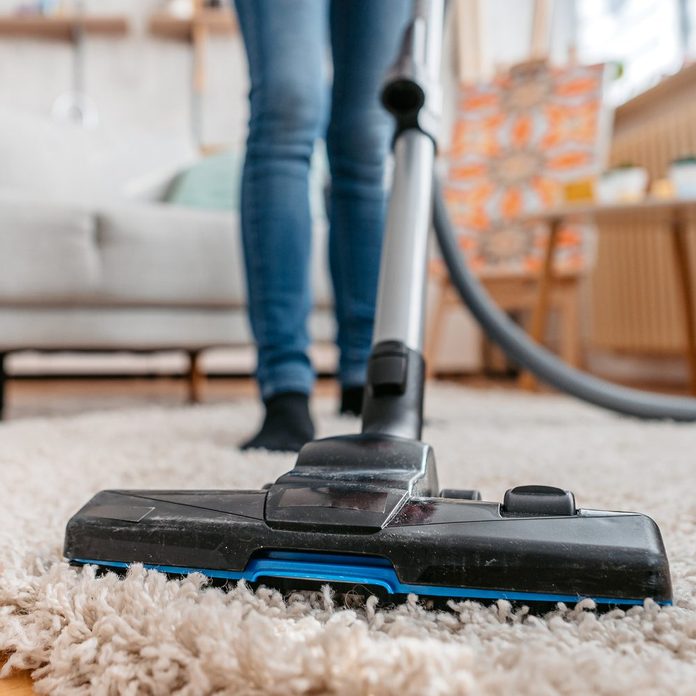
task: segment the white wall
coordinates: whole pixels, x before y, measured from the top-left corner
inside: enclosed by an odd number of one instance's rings
[[[131,32],[124,38],[88,38],[86,45],[86,91],[97,104],[102,126],[110,131],[121,130],[126,133],[136,130],[152,132],[162,136],[188,138],[190,134],[190,95],[191,51],[185,43],[152,38],[147,31],[147,18],[162,5],[158,0],[87,0],[87,11],[102,14],[127,14],[131,21]],[[56,96],[70,89],[72,58],[70,46],[62,42],[1,39],[0,44],[0,107],[11,107],[48,115]],[[207,56],[209,84],[204,106],[204,137],[207,142],[238,142],[243,139],[247,117],[246,94],[247,86],[246,65],[240,38],[213,38],[209,42]],[[17,4],[14,0],[0,0],[0,12],[8,12]]]
[[[481,11],[482,62],[485,75],[492,75],[498,65],[507,66],[529,58],[532,23],[532,13],[534,0],[478,0]],[[574,42],[575,28],[574,0],[555,0],[551,23],[550,42],[550,55],[552,61],[561,64],[566,63],[568,47]]]

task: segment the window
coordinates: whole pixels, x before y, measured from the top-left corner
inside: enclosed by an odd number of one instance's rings
[[[663,77],[678,71],[682,64],[691,39],[689,30],[690,18],[696,19],[696,0],[577,0],[578,33],[577,38],[579,60],[586,63],[615,61],[623,67],[622,75],[610,86],[609,97],[614,104],[621,103],[658,82]]]

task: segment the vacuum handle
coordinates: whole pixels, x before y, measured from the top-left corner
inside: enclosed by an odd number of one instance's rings
[[[405,32],[399,55],[389,74],[382,93],[383,104],[394,117],[396,127],[393,147],[394,171],[382,250],[373,343],[373,347],[385,341],[399,341],[412,350],[422,352],[423,344],[428,237],[432,219],[432,175],[435,157],[435,146],[441,111],[441,98],[439,81],[444,23],[444,0],[416,0],[411,21]]]
[[[406,31],[399,56],[385,85],[382,96],[383,103],[397,121],[394,143],[394,173],[382,251],[372,353],[370,358],[363,410],[363,432],[395,435],[420,440],[422,427],[422,408],[425,372],[423,352],[427,276],[428,242],[432,212],[432,175],[435,157],[435,143],[440,111],[439,79],[444,18],[444,0],[416,0],[412,19]]]

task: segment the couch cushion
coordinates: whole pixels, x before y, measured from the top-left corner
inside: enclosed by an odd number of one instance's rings
[[[234,149],[206,156],[179,172],[174,178],[163,197],[164,202],[196,208],[216,210],[240,210],[241,182],[244,160],[244,152]],[[330,179],[325,145],[322,141],[318,141],[312,156],[309,177],[309,196],[311,211],[314,221],[326,223],[326,203],[327,183]]]
[[[123,204],[92,213],[62,204],[50,204],[32,197],[0,194],[0,305],[97,306],[242,307],[247,302],[238,213],[225,211],[204,211],[163,204]],[[314,225],[314,251],[311,270],[315,304],[324,307],[331,305],[326,256],[326,223],[320,220]]]
[[[100,262],[96,244],[96,227],[94,217],[85,210],[64,205],[43,203],[39,204],[34,200],[4,200],[0,201],[0,302],[66,301],[92,294],[98,289],[100,274]]]
[[[132,304],[241,307],[246,305],[246,284],[238,213],[225,211],[202,211],[164,204],[122,206],[98,213],[98,235],[102,274],[100,289],[100,301],[115,304]],[[312,284],[315,304],[325,308],[333,303],[329,284],[326,248],[326,223],[320,220],[314,226],[313,253],[311,265]]]
[[[102,211],[97,214],[99,252],[102,270],[100,293],[103,300],[116,303],[239,306],[243,305],[245,297],[237,214],[232,212],[199,211],[171,205],[129,205]]]
[[[195,164],[177,175],[165,197],[166,202],[190,207],[217,210],[239,210],[241,160],[239,152],[234,149],[205,157]]]

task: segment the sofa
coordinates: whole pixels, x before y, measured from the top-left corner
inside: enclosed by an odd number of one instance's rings
[[[40,201],[0,198],[0,359],[9,352],[23,350],[129,351],[184,350],[191,356],[190,384],[195,390],[196,358],[204,348],[248,344],[250,339],[245,310],[245,294],[238,214],[194,210],[172,205],[134,203],[91,208]],[[312,334],[319,341],[329,341],[333,334],[330,289],[324,265],[315,253],[313,267],[316,308],[311,318]],[[321,238],[323,225],[317,224],[316,237]]]
[[[0,177],[0,396],[4,385],[3,359],[13,351],[155,351],[171,349],[185,351],[191,357],[188,373],[191,398],[196,399],[199,372],[197,359],[203,349],[220,346],[239,346],[251,343],[245,308],[245,285],[237,209],[208,210],[161,202],[176,172],[191,164],[196,155],[184,151],[174,162],[169,148],[164,150],[171,160],[158,168],[146,162],[147,169],[127,175],[123,167],[118,181],[90,168],[90,162],[101,159],[100,169],[108,169],[108,157],[96,158],[94,142],[82,149],[74,143],[64,153],[54,151],[51,155],[65,161],[73,151],[82,157],[78,180],[68,187],[61,180],[54,186],[45,169],[51,162],[39,163],[34,169],[36,176],[14,185]],[[334,334],[331,291],[324,255],[326,223],[317,215],[313,264],[313,282],[316,307],[311,318],[312,335],[319,341],[330,341]],[[69,131],[79,142],[96,136]],[[98,177],[98,190],[88,190]],[[41,121],[33,127],[42,133]],[[0,141],[0,157],[6,154]],[[59,170],[52,179],[60,180]]]

